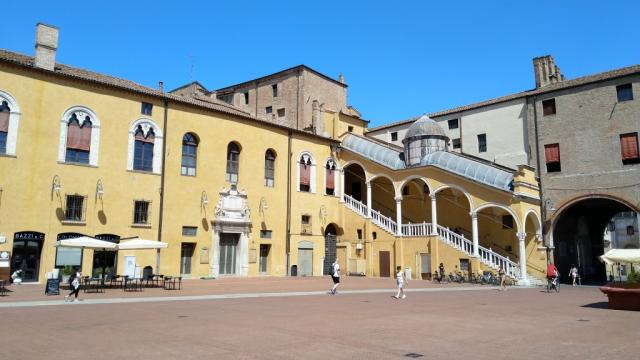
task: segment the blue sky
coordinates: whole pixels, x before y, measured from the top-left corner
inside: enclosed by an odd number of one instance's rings
[[[0,47],[33,56],[35,23],[39,21],[58,26],[60,30],[58,62],[124,78],[154,88],[161,79],[169,90],[196,79],[211,90],[261,76],[300,64],[305,64],[335,79],[342,72],[349,86],[349,100],[373,126],[525,90],[534,87],[531,58],[551,53],[567,79],[640,63],[639,1],[339,1],[187,1],[177,2],[145,1],[37,1],[10,0],[3,3],[3,19],[0,23]]]

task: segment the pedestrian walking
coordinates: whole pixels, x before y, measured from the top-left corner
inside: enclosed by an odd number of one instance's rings
[[[79,270],[75,269],[73,273],[71,275],[69,279],[69,281],[71,292],[67,295],[65,297],[65,302],[69,301],[71,295],[74,295],[74,300],[73,298],[72,302],[77,302],[78,300],[78,296],[80,288],[80,284],[81,274]]]
[[[13,283],[14,284],[21,285],[22,281],[22,270],[20,269],[18,270],[17,270],[11,275],[11,279]]]
[[[441,283],[445,276],[445,268],[443,264],[444,263],[440,263],[438,268],[439,272],[438,282]]]
[[[572,279],[572,286],[576,286],[576,281],[578,277],[578,270],[575,265],[572,264],[572,266],[570,270],[570,274],[569,274]]]
[[[332,274],[333,286],[330,292],[331,296],[337,294],[337,289],[340,283],[340,268],[337,258],[332,265]]]
[[[502,265],[500,265],[498,272],[499,279],[500,283],[500,290],[502,291],[506,291],[506,278],[504,269]]]
[[[404,299],[407,297],[404,293],[403,287],[405,282],[408,283],[408,278],[407,280],[404,273],[402,270],[401,266],[397,266],[396,279],[398,290],[397,294],[393,298],[400,299]]]

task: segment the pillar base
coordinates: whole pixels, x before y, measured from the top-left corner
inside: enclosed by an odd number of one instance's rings
[[[517,284],[519,286],[531,286],[531,283],[529,279],[527,278],[523,279],[518,279]]]

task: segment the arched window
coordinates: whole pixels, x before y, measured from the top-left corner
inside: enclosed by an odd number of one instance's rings
[[[196,176],[197,152],[198,140],[192,133],[188,133],[183,136],[182,146],[182,150],[181,175],[191,176]]]
[[[276,157],[274,152],[270,149],[265,152],[265,186],[270,187],[274,187],[275,169],[275,159]]]
[[[98,165],[98,158],[100,127],[100,122],[95,113],[87,107],[77,106],[69,109],[64,113],[61,121],[60,134],[60,140],[58,158],[58,162],[81,164]]]
[[[66,145],[66,149],[65,162],[85,164],[89,164],[89,160],[91,145],[92,122],[88,114],[84,114],[80,112],[74,112],[71,116],[68,122]]]
[[[4,154],[7,153],[7,142],[9,125],[11,110],[7,101],[2,101],[0,105],[0,154]]]
[[[226,180],[233,183],[238,183],[239,166],[239,162],[240,148],[235,142],[228,143],[227,152]]]
[[[303,154],[299,161],[299,191],[304,192],[315,192],[315,182],[314,184],[315,173],[313,165],[314,165],[311,155],[307,154]]]
[[[325,194],[330,195],[335,195],[336,172],[336,167],[337,169],[336,163],[333,159],[329,159],[325,165]]]
[[[16,155],[16,148],[18,128],[20,116],[20,111],[17,101],[9,94],[0,90],[0,154]]]
[[[149,128],[145,134],[142,126],[138,126],[135,133],[135,143],[134,154],[133,169],[143,171],[153,171],[153,160],[155,140],[155,134],[152,128]]]

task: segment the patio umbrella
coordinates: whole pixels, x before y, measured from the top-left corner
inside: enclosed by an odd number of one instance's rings
[[[615,263],[623,263],[640,264],[640,249],[613,249],[604,254],[599,258],[608,265],[611,265]]]
[[[103,250],[116,250],[117,244],[112,242],[100,240],[87,236],[81,236],[81,237],[59,240],[56,242],[55,246],[67,247],[82,248]]]
[[[156,275],[159,271],[160,267],[160,249],[168,247],[168,243],[158,241],[136,238],[131,240],[121,241],[118,245],[118,250],[135,250],[152,249],[156,249],[157,252],[156,257]]]

